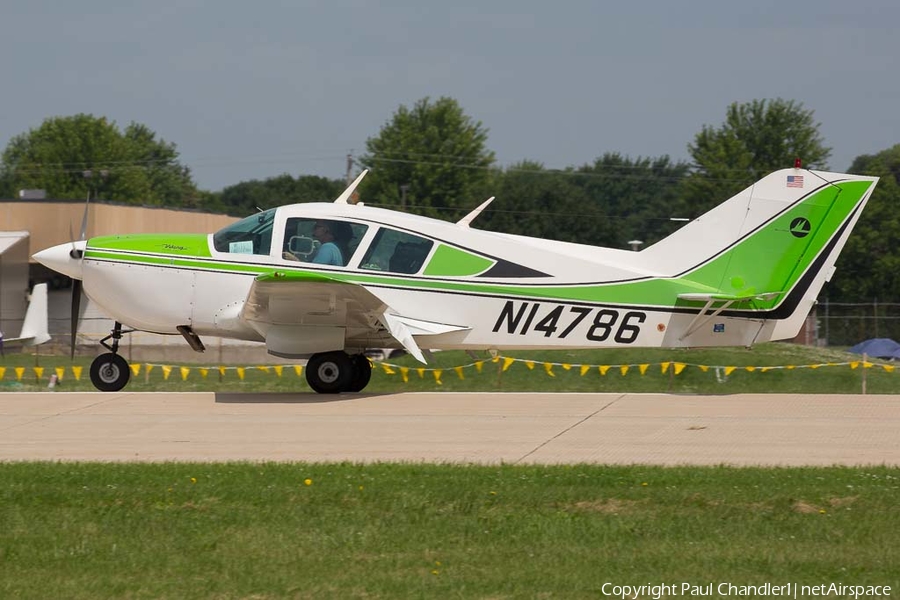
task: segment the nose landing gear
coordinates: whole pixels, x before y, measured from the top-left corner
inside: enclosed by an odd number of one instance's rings
[[[124,333],[131,333],[131,331],[123,331],[121,323],[115,322],[114,327],[110,335],[100,341],[101,345],[111,351],[95,358],[90,367],[90,375],[91,381],[98,390],[107,392],[112,391],[118,391],[124,388],[129,381],[131,372],[127,361],[118,354],[119,341]],[[112,338],[112,345],[106,342]]]

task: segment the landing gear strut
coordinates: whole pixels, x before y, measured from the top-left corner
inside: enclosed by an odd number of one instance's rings
[[[325,353],[315,354],[308,361],[306,371],[306,379],[311,388],[318,393],[325,393],[358,392],[363,390],[370,381],[372,370],[371,363],[363,354],[350,355],[342,351]]]
[[[115,322],[114,327],[110,335],[100,341],[101,345],[111,351],[95,358],[90,367],[90,378],[95,387],[101,391],[118,391],[125,387],[129,381],[131,372],[127,361],[118,354],[119,341],[124,333],[130,333],[130,331],[123,331],[121,323]],[[106,342],[111,339],[113,340],[111,345]]]

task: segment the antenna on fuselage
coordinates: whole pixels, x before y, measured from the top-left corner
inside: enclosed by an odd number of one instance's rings
[[[358,185],[367,173],[369,169],[365,169],[356,178],[344,191],[337,199],[335,199],[334,203],[339,204],[348,204],[348,201]]]
[[[456,224],[462,227],[469,227],[470,223],[496,198],[492,196],[460,220]]]

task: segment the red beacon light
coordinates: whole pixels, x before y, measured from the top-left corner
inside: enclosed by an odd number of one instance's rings
[[[800,158],[798,157],[796,157],[794,163],[794,167],[795,169],[799,169],[802,168],[802,162]]]

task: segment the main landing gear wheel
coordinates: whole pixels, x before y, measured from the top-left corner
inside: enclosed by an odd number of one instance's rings
[[[117,354],[110,352],[101,355],[94,359],[90,368],[90,377],[92,382],[97,389],[101,391],[110,392],[118,391],[126,386],[130,378],[130,369],[126,360]]]
[[[361,392],[368,384],[372,375],[372,364],[366,356],[362,354],[357,354],[350,357],[354,368],[353,376],[347,391],[354,392]]]
[[[349,390],[355,374],[359,369],[355,368],[354,362],[348,354],[342,351],[336,351],[327,353],[315,354],[307,362],[306,375],[307,382],[313,390],[319,393],[333,394]]]

